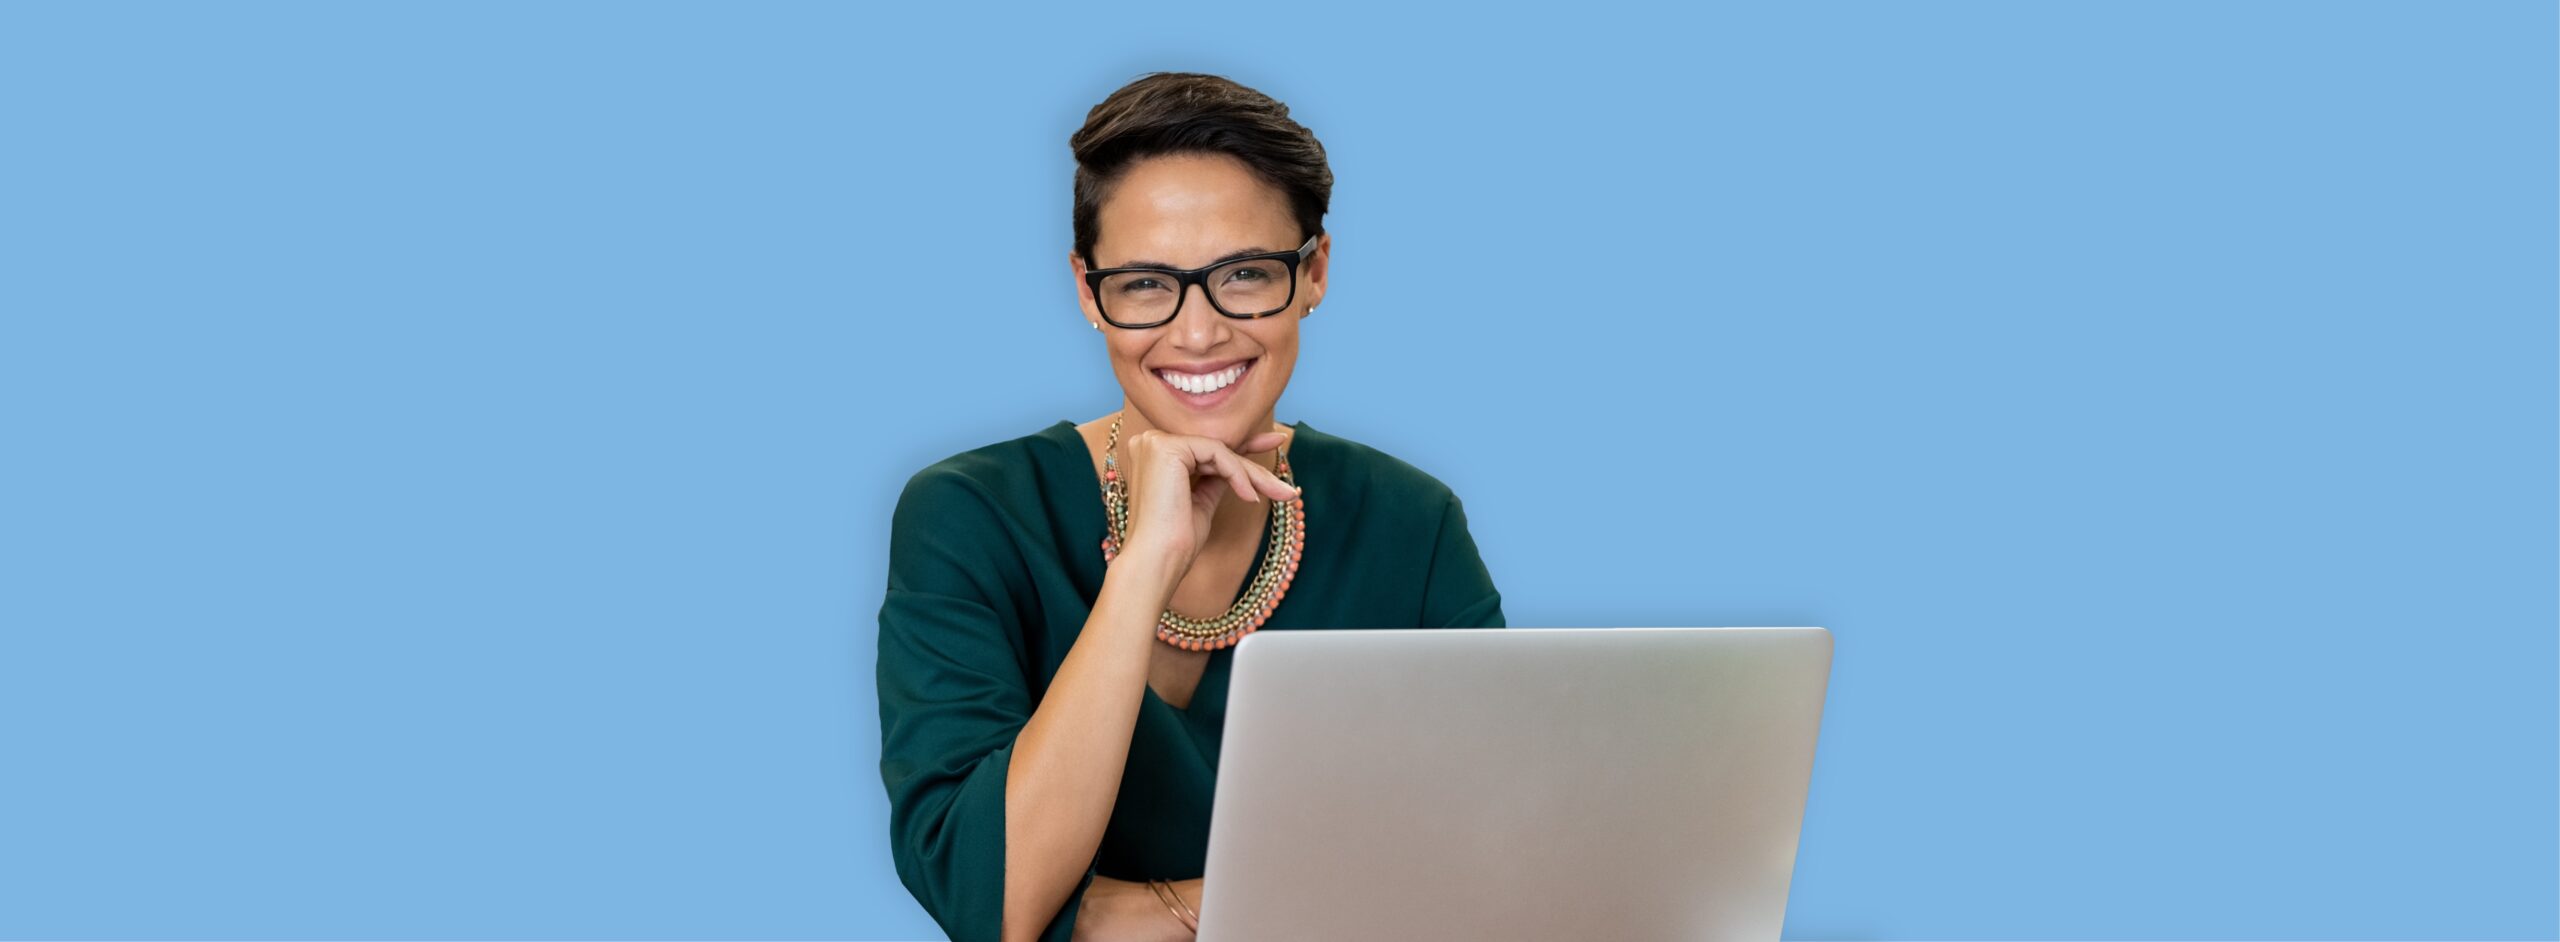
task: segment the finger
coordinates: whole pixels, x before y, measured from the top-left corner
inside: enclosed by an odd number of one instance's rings
[[[1258,461],[1247,461],[1257,469],[1257,481],[1273,498],[1282,500],[1295,499],[1301,490],[1280,479],[1276,470],[1263,469]],[[1249,439],[1245,449],[1247,453],[1257,454],[1274,450],[1289,440],[1289,434],[1273,430]]]
[[[1216,473],[1229,478],[1239,496],[1250,502],[1293,499],[1299,496],[1299,490],[1280,480],[1275,473],[1229,449],[1223,442],[1198,436],[1181,436],[1185,451],[1203,473]],[[1277,436],[1283,433],[1271,432],[1247,441],[1255,442],[1267,436]]]
[[[1192,493],[1195,503],[1206,504],[1216,500],[1218,492],[1232,482],[1223,475],[1211,475],[1198,478],[1193,484]]]
[[[1247,466],[1251,468],[1258,488],[1273,500],[1287,500],[1297,498],[1299,490],[1281,479],[1275,471],[1247,462]]]
[[[1257,501],[1251,479],[1243,469],[1244,462],[1221,442],[1201,436],[1171,436],[1169,450],[1177,454],[1189,467],[1189,473],[1196,477],[1224,478],[1242,500]]]
[[[1293,499],[1299,495],[1299,490],[1281,480],[1275,472],[1262,466],[1258,463],[1238,456],[1238,461],[1250,477],[1253,489],[1260,495],[1267,495],[1268,499],[1277,500]],[[1264,499],[1257,495],[1256,500]]]
[[[1215,466],[1227,479],[1241,498],[1249,502],[1259,502],[1264,499],[1257,491],[1260,483],[1254,476],[1255,466],[1218,443],[1212,442],[1209,451]]]

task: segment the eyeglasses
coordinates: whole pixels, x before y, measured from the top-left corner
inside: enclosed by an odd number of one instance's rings
[[[1314,248],[1320,233],[1295,250],[1242,257],[1191,270],[1127,267],[1087,271],[1085,277],[1104,319],[1123,329],[1145,329],[1170,322],[1180,310],[1191,284],[1201,284],[1213,308],[1227,317],[1242,319],[1266,317],[1286,309],[1294,299],[1297,269]]]

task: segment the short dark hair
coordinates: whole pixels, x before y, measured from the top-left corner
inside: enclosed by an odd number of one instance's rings
[[[1284,192],[1300,226],[1300,241],[1321,232],[1333,182],[1323,146],[1312,132],[1290,117],[1287,105],[1221,76],[1184,72],[1151,72],[1123,86],[1090,110],[1086,122],[1069,140],[1078,166],[1074,179],[1073,210],[1074,250],[1092,267],[1100,205],[1132,165],[1142,158],[1173,153],[1218,153],[1239,158],[1254,174]]]

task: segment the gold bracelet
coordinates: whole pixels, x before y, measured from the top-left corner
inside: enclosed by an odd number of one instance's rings
[[[1193,931],[1197,932],[1197,925],[1185,916],[1182,910],[1176,907],[1173,899],[1178,898],[1178,894],[1168,897],[1171,892],[1169,885],[1159,878],[1150,878],[1149,885],[1161,902],[1167,905],[1169,911],[1177,921]]]
[[[1188,910],[1191,918],[1190,926],[1196,931],[1198,926],[1199,912],[1179,895],[1178,888],[1173,882],[1168,880],[1166,884],[1167,891],[1172,894],[1174,899],[1182,904],[1184,909]]]

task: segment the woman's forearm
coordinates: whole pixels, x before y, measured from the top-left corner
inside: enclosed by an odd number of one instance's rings
[[[1102,838],[1117,796],[1153,653],[1154,627],[1183,573],[1178,554],[1133,545],[1110,564],[1092,612],[1029,720],[1016,737],[1007,771],[1003,938],[1034,939],[1078,884]]]

